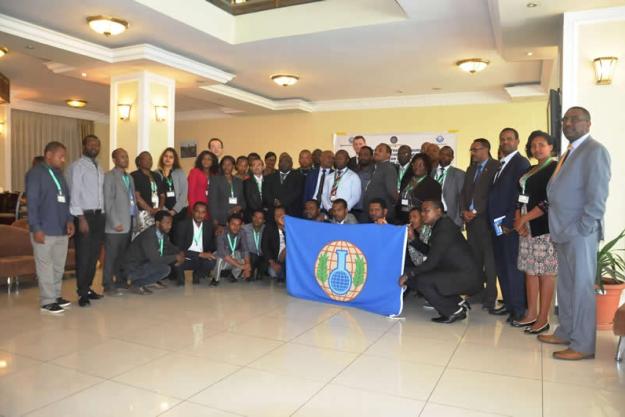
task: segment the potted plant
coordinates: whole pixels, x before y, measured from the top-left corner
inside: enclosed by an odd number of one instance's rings
[[[625,260],[621,254],[625,249],[614,248],[625,236],[625,229],[620,234],[610,241],[605,244],[597,253],[596,291],[596,308],[597,328],[600,330],[611,330],[613,325],[614,316],[620,302],[622,292],[625,287]]]

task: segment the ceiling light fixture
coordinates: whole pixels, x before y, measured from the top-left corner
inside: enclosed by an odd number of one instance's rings
[[[128,22],[122,19],[112,17],[108,16],[101,15],[97,16],[91,16],[86,19],[91,29],[100,34],[107,36],[114,36],[120,34],[125,31],[128,27]]]
[[[527,8],[535,8],[539,6],[539,4],[535,2],[528,2],[526,5]]]
[[[528,56],[533,56],[534,53],[530,51],[525,54]]]
[[[83,72],[81,74],[82,77],[87,77],[87,73]]]
[[[478,58],[473,58],[469,59],[466,59],[456,62],[456,65],[462,70],[471,74],[474,74],[483,70],[488,66],[490,62],[486,60]]]
[[[0,58],[4,57],[7,53],[8,55],[8,48],[4,47],[0,47]]]
[[[295,84],[299,81],[299,77],[298,76],[282,74],[277,74],[279,75],[275,75],[271,76],[271,79],[277,84],[285,87],[290,86]]]
[[[595,73],[596,85],[608,85],[612,83],[612,79],[614,74],[615,67],[618,61],[618,57],[610,56],[608,57],[600,57],[593,60],[593,64]]]
[[[86,106],[87,105],[87,101],[86,100],[78,99],[68,99],[65,101],[68,106],[76,108],[81,108]]]

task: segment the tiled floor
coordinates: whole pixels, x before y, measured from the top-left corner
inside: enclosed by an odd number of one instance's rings
[[[625,416],[625,371],[613,361],[616,340],[609,331],[599,333],[597,360],[576,363],[558,362],[550,358],[553,347],[544,345],[505,324],[504,320],[475,310],[469,320],[451,325],[431,324],[432,312],[422,309],[420,300],[409,298],[403,319],[390,319],[351,309],[290,298],[283,288],[264,283],[223,283],[218,289],[205,285],[163,289],[150,296],[127,295],[95,301],[90,309],[81,309],[74,305],[60,317],[41,314],[37,307],[38,288],[31,286],[9,296],[3,293],[0,303],[0,417],[41,417],[152,416],[175,417],[280,416],[343,417],[394,416],[450,417],[520,416],[612,417]],[[64,281],[64,296],[73,300],[74,281]]]

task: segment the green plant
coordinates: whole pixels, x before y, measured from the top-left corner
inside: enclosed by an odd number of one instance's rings
[[[614,284],[625,283],[625,260],[620,252],[624,252],[624,249],[615,248],[616,244],[622,239],[625,238],[625,229],[620,234],[610,241],[603,245],[597,253],[596,285],[603,291],[603,284]]]
[[[353,280],[353,284],[354,288],[357,288],[364,283],[365,267],[365,262],[363,258],[357,255],[356,254],[355,267],[355,271]]]
[[[325,252],[324,254],[320,255],[317,267],[317,278],[323,283],[325,283],[328,277],[328,256]]]

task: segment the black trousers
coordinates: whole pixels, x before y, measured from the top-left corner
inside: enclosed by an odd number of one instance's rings
[[[517,269],[519,249],[519,235],[515,232],[512,233],[499,236],[493,236],[493,246],[497,273],[503,297],[504,305],[508,310],[516,315],[521,315],[525,313],[526,307],[526,299],[525,274]]]
[[[491,308],[495,306],[497,295],[497,281],[491,229],[487,219],[482,215],[478,215],[476,218],[467,224],[467,233],[468,241],[478,266],[482,272],[483,280],[485,287],[483,291],[475,295],[476,302],[482,302],[484,306]]]
[[[407,283],[409,288],[418,290],[423,296],[437,311],[441,316],[449,317],[459,309],[462,298],[457,294],[451,294],[443,295],[438,288],[437,284],[442,280],[454,281],[454,275],[459,275],[462,273],[446,272],[432,272],[420,275],[414,278],[410,278]]]
[[[103,286],[105,290],[110,290],[115,286],[119,288],[125,288],[127,284],[127,272],[123,267],[123,259],[130,242],[131,232],[127,233],[105,233],[105,260],[103,270]],[[112,281],[115,276],[115,283]]]
[[[77,216],[75,219],[75,228],[76,226],[75,239],[76,268],[77,284],[77,290],[79,297],[87,296],[92,284],[96,269],[96,265],[104,238],[105,215],[101,212],[85,212],[84,216],[89,226],[89,230],[87,234],[82,234],[79,229],[79,221]]]
[[[182,264],[171,268],[175,271],[177,282],[180,283],[184,283],[184,270],[192,270],[196,274],[202,277],[207,277],[212,269],[215,267],[215,261],[202,258],[200,258],[198,252],[190,251],[186,251],[185,256],[185,262]]]
[[[250,262],[252,270],[252,275],[257,277],[259,273],[265,272],[266,268],[266,263],[263,257],[253,253],[249,253],[250,258]]]

